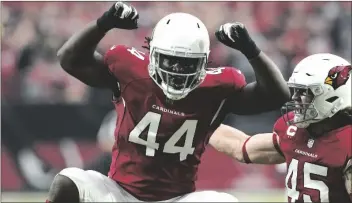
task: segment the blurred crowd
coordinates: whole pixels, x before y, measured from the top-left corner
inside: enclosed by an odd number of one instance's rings
[[[131,2],[137,9],[140,15],[139,29],[132,31],[116,30],[110,31],[97,48],[103,54],[109,47],[115,44],[124,44],[142,49],[144,37],[150,36],[153,26],[164,16],[173,12],[185,12],[190,13],[200,18],[208,28],[211,38],[211,66],[233,66],[239,68],[246,76],[248,83],[255,80],[253,72],[247,60],[239,52],[232,50],[217,42],[213,33],[222,23],[237,21],[244,23],[258,46],[270,56],[281,69],[287,79],[296,62],[307,55],[319,52],[328,52],[337,54],[351,61],[351,27],[352,23],[351,10],[351,2]],[[103,91],[90,88],[67,74],[61,69],[56,56],[57,49],[74,33],[99,16],[110,7],[112,2],[1,2],[1,29],[2,35],[1,46],[2,102],[9,103],[26,103],[30,104],[45,103],[105,103],[110,102],[110,91]]]

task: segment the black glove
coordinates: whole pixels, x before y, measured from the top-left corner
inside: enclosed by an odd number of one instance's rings
[[[138,20],[139,16],[137,11],[135,8],[120,1],[116,3],[107,11],[99,18],[97,20],[97,24],[98,28],[105,32],[106,32],[114,28],[126,29],[129,30],[138,28]]]
[[[254,41],[252,40],[247,31],[247,30],[243,24],[238,22],[234,22],[236,23],[227,23],[221,26],[220,27],[215,33],[215,35],[219,41],[227,46],[235,49],[241,52],[249,59],[251,59],[259,55],[260,51],[260,50],[256,45]]]

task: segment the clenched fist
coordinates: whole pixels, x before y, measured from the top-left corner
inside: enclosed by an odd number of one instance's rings
[[[235,49],[241,52],[249,59],[251,59],[259,55],[260,51],[259,49],[249,35],[247,30],[243,24],[238,22],[234,22],[236,23],[227,23],[223,25],[221,25],[219,29],[215,32],[215,35],[219,41],[227,46]]]
[[[126,29],[129,30],[138,28],[138,20],[139,16],[137,10],[133,7],[132,6],[127,4],[120,1],[118,1],[107,11],[98,19],[97,20],[97,25],[102,31],[106,32],[114,28]]]

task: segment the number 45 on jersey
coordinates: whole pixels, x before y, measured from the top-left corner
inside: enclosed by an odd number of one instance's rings
[[[303,171],[298,171],[299,160],[295,159],[292,159],[288,168],[287,173],[286,179],[285,179],[287,191],[287,196],[291,198],[292,203],[296,202],[300,196],[300,192],[296,190],[298,189],[297,180],[298,174],[303,174],[303,184],[298,188],[306,188],[314,190],[318,192],[319,196],[319,202],[329,202],[329,189],[327,185],[323,181],[319,180],[314,180],[310,178],[312,174],[320,176],[326,178],[328,169],[327,167],[314,164],[306,162],[303,163]],[[302,193],[304,202],[313,202],[311,196]],[[291,179],[291,187],[289,187],[289,182]]]
[[[161,119],[161,115],[157,113],[152,112],[148,112],[135,127],[129,134],[129,141],[138,144],[146,146],[146,156],[155,156],[155,150],[159,150],[159,143],[156,142],[156,138]],[[165,144],[163,148],[163,153],[167,153],[174,154],[179,153],[180,157],[180,162],[186,159],[188,155],[194,154],[194,147],[192,147],[197,123],[197,120],[186,120],[182,125],[169,139]],[[139,137],[141,134],[149,125],[149,128],[147,136],[147,140],[144,140]],[[185,142],[183,147],[176,146],[176,144],[185,134]]]

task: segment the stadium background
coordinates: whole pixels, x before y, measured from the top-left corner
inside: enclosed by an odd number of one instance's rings
[[[102,125],[104,117],[114,108],[110,102],[111,95],[109,91],[93,89],[86,86],[67,74],[60,68],[56,56],[56,51],[70,35],[101,15],[112,4],[108,2],[1,2],[1,75],[1,133],[2,137],[1,148],[1,179],[2,201],[36,201],[43,202],[50,183],[56,173],[61,169],[68,166],[84,167],[104,151],[97,132],[109,133],[99,130],[101,126],[109,131],[109,125]],[[99,50],[103,53],[112,45],[121,43],[139,48],[143,45],[144,37],[149,36],[155,23],[165,15],[172,12],[187,12],[198,16],[207,26],[211,36],[211,52],[210,59],[214,67],[227,65],[239,68],[246,76],[248,83],[255,79],[250,65],[242,55],[217,42],[213,34],[217,27],[225,22],[238,21],[243,22],[258,45],[265,52],[276,62],[287,80],[296,61],[307,55],[319,52],[329,52],[342,56],[351,62],[351,2],[132,2],[140,14],[140,28],[135,31],[116,30],[109,32],[99,45]],[[283,201],[285,166],[251,166],[237,163],[209,148],[204,155],[197,184],[200,189],[213,189],[231,191],[242,201]],[[279,110],[255,116],[230,116],[224,121],[250,134],[270,131],[273,123],[280,114]]]

